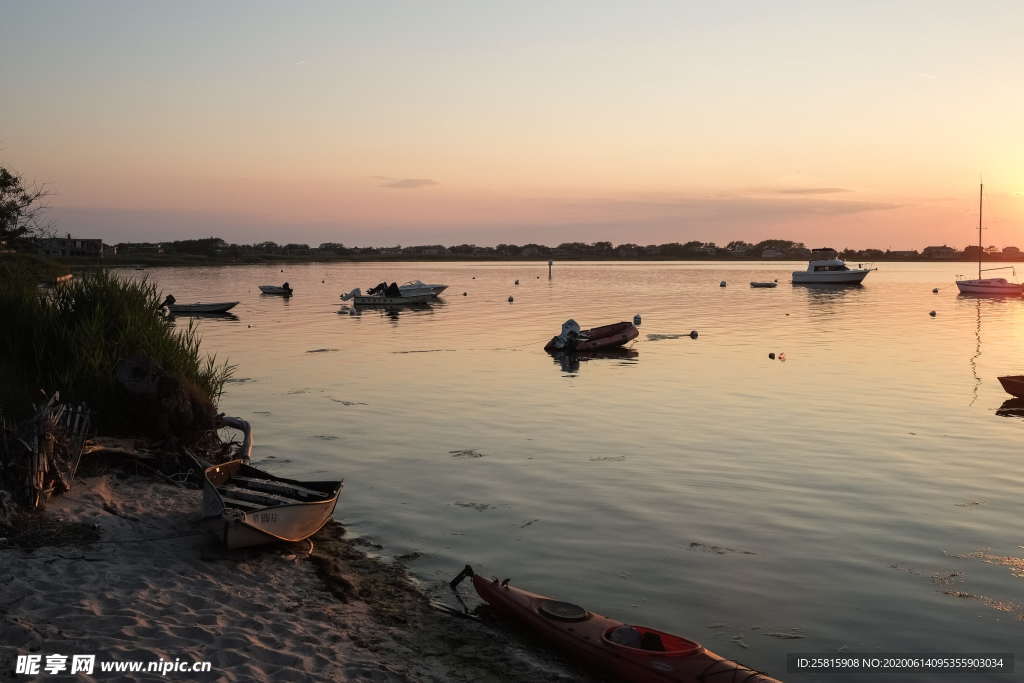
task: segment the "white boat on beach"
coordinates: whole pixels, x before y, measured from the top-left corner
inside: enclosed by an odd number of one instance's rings
[[[449,286],[441,284],[426,284],[419,280],[413,280],[400,285],[399,288],[403,296],[419,295],[426,293],[436,296],[441,294]]]
[[[979,184],[979,191],[978,252],[978,277],[974,279],[957,279],[956,284],[960,293],[987,296],[1019,296],[1024,295],[1024,284],[1010,282],[1003,278],[982,278],[982,272],[1008,269],[1013,270],[1012,266],[982,269],[982,257],[983,253],[982,240],[983,190],[983,184]]]
[[[293,290],[287,281],[280,286],[274,285],[260,285],[259,288],[263,294],[280,295],[289,296],[293,294]]]
[[[860,284],[867,275],[877,268],[849,268],[833,249],[827,248],[813,250],[807,269],[803,271],[792,271],[792,282],[796,284]]]
[[[229,550],[279,541],[292,542],[301,541],[316,533],[332,518],[344,481],[299,481],[277,477],[236,459],[222,464],[206,467],[204,471],[202,508],[204,524],[218,536]]]

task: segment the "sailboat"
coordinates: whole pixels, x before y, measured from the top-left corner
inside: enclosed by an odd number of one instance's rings
[[[978,261],[978,279],[959,279],[955,282],[961,294],[990,295],[1013,295],[1017,296],[1024,295],[1024,284],[1008,282],[1005,278],[982,278],[982,272],[986,271],[1006,269],[1012,269],[1012,266],[982,269],[982,257],[983,253],[982,238],[983,184],[979,184]]]

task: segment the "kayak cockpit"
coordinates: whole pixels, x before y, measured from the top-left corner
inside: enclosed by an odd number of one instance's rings
[[[700,644],[673,634],[643,626],[627,625],[621,625],[605,631],[602,638],[605,643],[635,655],[643,654],[664,656],[683,657],[697,654],[705,650]]]

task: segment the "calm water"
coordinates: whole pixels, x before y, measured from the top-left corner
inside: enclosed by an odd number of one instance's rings
[[[550,281],[545,264],[400,263],[170,269],[142,271],[179,300],[240,300],[236,320],[200,320],[205,348],[239,365],[222,408],[254,421],[257,463],[278,474],[314,478],[340,473],[347,481],[338,519],[382,545],[385,555],[423,554],[409,565],[432,591],[470,561],[479,572],[511,577],[515,584],[584,604],[606,614],[683,633],[722,653],[790,680],[814,680],[785,673],[785,653],[800,651],[1014,651],[1024,655],[1024,549],[1020,418],[995,414],[1006,398],[995,376],[1024,372],[1024,301],[959,297],[952,280],[967,264],[884,264],[857,289],[790,286],[788,273],[802,264],[558,263]],[[631,318],[642,314],[641,335],[627,354],[561,365],[540,348],[569,316],[587,327]],[[414,278],[451,285],[441,301],[424,309],[338,315],[340,291]],[[261,295],[255,287],[288,280],[297,293],[292,299]],[[775,278],[778,289],[750,289],[749,281]]]

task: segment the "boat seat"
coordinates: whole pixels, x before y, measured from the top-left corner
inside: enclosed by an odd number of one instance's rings
[[[225,496],[220,497],[225,505],[225,506],[239,508],[247,510],[256,510],[261,509],[266,506],[258,505],[254,503],[241,500]]]
[[[289,505],[304,501],[268,493],[259,493],[235,486],[231,486],[230,482],[216,489],[221,493],[222,497],[228,497],[258,504],[262,506],[268,506]]]
[[[318,499],[324,499],[329,495],[322,491],[318,491],[300,486],[271,480],[266,480],[252,477],[234,476],[230,481],[234,483],[236,482],[244,487],[271,493],[279,492],[285,495],[290,493]]]

